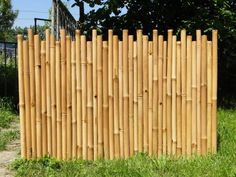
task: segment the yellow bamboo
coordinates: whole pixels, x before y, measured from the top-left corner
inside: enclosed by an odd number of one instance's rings
[[[30,110],[31,116],[30,114],[31,120],[31,132],[32,144],[32,148],[31,152],[32,154],[32,158],[35,158],[36,156],[36,147],[37,149],[36,142],[36,123],[35,114],[36,116],[35,107],[35,69],[34,52],[34,42],[33,31],[32,29],[28,29],[28,33],[29,49],[29,61],[30,83],[30,103],[31,105]]]
[[[207,152],[211,152],[212,148],[212,43],[213,42],[209,41],[207,43]]]
[[[123,120],[123,68],[122,63],[123,65],[122,56],[122,41],[119,41],[119,53],[118,66],[119,78],[118,76],[119,80],[119,129],[120,145],[120,157],[123,157],[124,155],[124,129],[123,125],[124,127]]]
[[[218,31],[217,30],[213,30],[212,33],[212,153],[216,153],[217,147],[217,78],[218,66],[217,68],[218,60],[218,43],[217,39],[218,35]]]
[[[88,160],[93,160],[93,154],[94,156],[93,147],[93,90],[92,85],[93,79],[92,74],[92,45],[91,41],[87,41],[87,121],[88,127],[87,131],[88,153]]]
[[[192,44],[192,153],[195,154],[196,154],[197,140],[197,68],[196,51],[196,41],[193,41]]]
[[[76,158],[77,138],[77,123],[76,106],[77,106],[76,103],[76,56],[75,41],[72,41],[71,46],[71,78],[72,86],[71,90],[72,102],[72,158],[74,159]]]
[[[186,145],[186,149],[187,155],[191,155],[191,150],[192,126],[192,90],[191,88],[192,84],[192,52],[191,54],[192,48],[192,36],[189,36],[188,34],[187,39],[187,64],[186,87],[187,106],[186,109],[186,126],[187,124],[186,130],[187,132],[186,136],[187,140]]]
[[[19,96],[19,106],[20,126],[20,130],[21,136],[20,134],[21,144],[21,156],[22,158],[26,158],[26,148],[25,125],[25,107],[24,90],[24,68],[23,64],[24,60],[23,55],[23,37],[22,35],[18,35],[17,37],[18,49],[18,78]]]
[[[109,159],[109,135],[108,137],[109,129],[109,122],[108,115],[109,117],[108,102],[108,45],[107,41],[103,41],[103,70],[102,68],[103,72],[103,129],[104,147],[104,157],[105,159]]]
[[[67,116],[67,85],[66,79],[67,81],[66,72],[66,37],[65,30],[63,29],[60,30],[61,51],[61,88],[61,107],[62,131],[62,159],[65,160],[66,158],[67,152],[67,140],[66,142],[67,132],[66,124]]]
[[[149,41],[148,44],[148,154],[151,155],[152,155],[152,151],[153,147],[152,145],[153,139],[152,133],[153,111],[153,58],[152,49],[153,51],[152,45],[152,41]],[[132,79],[133,77],[133,72],[132,74]],[[132,91],[131,93],[130,91],[130,97],[131,95]],[[132,90],[133,92],[133,87]],[[129,154],[132,155],[134,154]],[[131,83],[131,80],[130,81]],[[132,137],[133,139],[133,136]]]
[[[47,123],[46,118],[47,113],[46,106],[46,68],[45,64],[46,54],[46,43],[45,41],[41,41],[41,89],[41,106],[42,124],[42,154],[43,156],[47,154]]]
[[[115,158],[119,158],[119,122],[119,88],[118,81],[119,83],[118,72],[118,44],[118,37],[119,36],[115,35],[113,37],[113,84],[114,102],[113,108],[114,112],[114,156]]]
[[[201,72],[201,30],[197,30],[196,33],[196,39],[197,51],[196,55],[197,65],[197,83],[197,154],[200,154],[201,152],[201,107],[200,103],[201,99],[201,76],[200,78]]]
[[[182,146],[181,139],[182,141],[181,133],[182,129],[181,124],[181,43],[179,40],[177,43],[177,56],[176,61],[177,59],[176,70],[176,103],[176,108],[177,116],[176,114],[177,124],[177,149],[176,151],[177,155],[181,155],[181,150]]]
[[[47,119],[47,153],[48,155],[52,155],[52,127],[51,110],[51,96],[50,89],[51,85],[50,74],[50,33],[49,29],[46,29],[46,33],[45,31],[46,37],[46,71],[46,101]]]
[[[51,85],[50,85],[51,103],[51,113],[52,119],[51,117],[52,130],[51,128],[52,134],[52,156],[55,157],[57,156],[57,117],[56,112],[57,114],[56,99],[56,72],[55,67],[56,63],[55,56],[55,42],[54,35],[51,34],[50,37],[50,79]],[[60,64],[59,61],[57,62]],[[59,58],[57,59],[59,60]],[[60,88],[60,85],[59,86]]]
[[[113,74],[112,70],[113,62],[113,49],[112,51],[113,45],[113,32],[112,30],[108,30],[108,88],[109,106],[109,151],[110,159],[113,159],[114,157],[114,139],[113,132],[114,128],[113,111],[113,82],[112,78]]]
[[[82,93],[82,128],[82,156],[83,160],[87,160],[87,118],[86,109],[87,89],[86,82],[87,78],[86,73],[86,64],[87,66],[86,57],[86,38],[83,34],[81,37],[81,75]]]
[[[157,118],[158,110],[158,91],[157,92],[158,86],[158,57],[157,59],[158,55],[158,32],[157,30],[153,30],[153,125],[152,129],[153,133],[153,155],[157,155],[157,151],[158,143],[157,145],[158,134],[157,130],[158,131],[157,127],[158,123],[158,116]]]
[[[172,129],[171,114],[171,76],[172,64],[171,66],[172,58],[172,40],[173,30],[171,29],[169,30],[168,31],[168,39],[167,43],[168,47],[167,54],[167,96],[166,100],[167,112],[166,116],[167,122],[167,154],[170,155],[172,150],[172,141],[171,143],[172,138],[172,134],[171,127]]]
[[[172,39],[172,65],[171,82],[172,86],[171,105],[171,109],[172,121],[171,119],[172,125],[172,154],[175,155],[176,155],[177,137],[177,130],[176,123],[177,125],[176,114],[177,114],[176,107],[176,64],[176,45],[177,45],[176,36],[174,35]]]
[[[100,36],[97,36],[97,117],[98,121],[97,126],[98,124],[98,156],[99,158],[103,157],[103,118],[102,101],[102,82],[103,84],[102,75],[102,35],[98,35]]]
[[[164,41],[163,48],[164,48],[163,51],[163,72],[162,77],[163,75],[163,92],[162,96],[163,102],[163,117],[162,115],[163,119],[163,155],[166,155],[167,151],[167,119],[166,121],[167,115],[167,107],[166,103],[167,103],[166,101],[167,97],[166,99],[167,89],[167,41]]]
[[[93,134],[94,141],[93,139],[94,145],[94,160],[96,160],[98,152],[98,122],[97,103],[97,32],[94,28],[94,30],[92,30],[92,49],[93,53],[92,57],[93,65],[93,128],[94,136]]]
[[[59,160],[62,158],[62,117],[61,112],[62,114],[61,105],[62,105],[61,102],[61,66],[60,68],[61,63],[60,56],[61,58],[60,51],[60,42],[58,41],[56,41],[56,56],[55,60],[57,60],[53,63],[56,63],[55,80],[56,78],[56,127],[55,125],[56,129],[55,136],[56,134],[56,140],[55,142],[57,143],[55,148],[57,153],[57,155],[56,155]],[[52,91],[55,91],[55,89],[53,90],[52,88]],[[53,67],[52,71],[53,73],[53,69],[54,69]],[[55,122],[54,120],[53,122]],[[53,102],[53,99],[52,100]]]
[[[207,111],[206,113],[207,105],[207,68],[207,37],[208,36],[204,35],[202,37],[202,44],[201,61],[201,153],[204,154],[207,152]]]
[[[137,44],[138,43],[134,42],[133,47],[133,96],[134,112],[134,154],[137,154],[138,150],[138,89],[138,74],[137,65],[138,67],[137,58]]]
[[[37,148],[37,156],[38,158],[42,156],[42,125],[41,108],[41,91],[40,93],[41,87],[41,70],[40,53],[40,40],[38,35],[35,35],[34,37],[35,61],[35,85],[36,91],[35,89],[36,99],[36,130]]]
[[[163,36],[161,35],[159,35],[158,40],[158,156],[161,156],[163,152],[162,153],[163,148],[163,144],[162,129],[163,121],[162,117],[163,113],[162,97],[163,91],[163,84],[162,80],[163,68]]]
[[[181,114],[182,122],[181,120],[182,126],[182,134],[181,132],[182,138],[182,155],[185,155],[186,153],[186,31],[184,28],[181,32],[181,89],[182,87],[181,96]]]
[[[78,30],[76,30],[75,42],[76,48],[76,85],[76,92],[77,102],[76,106],[77,124],[77,157],[80,158],[82,157],[82,95],[81,78],[81,48],[80,31]]]
[[[26,155],[27,159],[31,158],[31,143],[32,145],[31,138],[31,127],[30,110],[30,85],[29,67],[29,63],[28,46],[28,42],[29,41],[25,40],[23,42],[23,58],[24,76],[24,87],[25,105],[25,124],[26,142]]]
[[[143,151],[143,66],[142,49],[143,51],[142,44],[142,30],[137,30],[137,50],[138,74],[138,151],[141,152]]]
[[[145,35],[143,37],[143,71],[143,152],[148,152],[148,37],[149,36]]]

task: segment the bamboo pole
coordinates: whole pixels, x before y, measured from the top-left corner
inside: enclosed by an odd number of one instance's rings
[[[103,70],[102,68],[103,72],[103,129],[104,147],[104,157],[105,159],[109,159],[109,134],[108,136],[109,128],[109,122],[108,115],[109,117],[108,102],[108,45],[107,41],[103,41]]]
[[[212,33],[212,153],[216,153],[217,149],[217,82],[218,62],[218,42],[217,40],[218,32],[217,30],[213,30]]]
[[[45,41],[41,41],[41,89],[41,106],[42,124],[42,154],[43,156],[47,154],[47,119],[46,121],[47,117],[46,96],[46,68],[45,64],[46,54],[46,43]]]
[[[25,107],[24,90],[24,68],[23,64],[24,60],[23,55],[23,37],[22,35],[18,35],[17,37],[18,51],[18,75],[19,99],[19,106],[20,126],[20,130],[21,136],[20,134],[21,144],[21,156],[22,158],[26,158],[26,148],[25,125]]]
[[[143,124],[143,152],[147,153],[148,151],[148,37],[147,35],[143,35],[142,39],[143,43],[143,62],[143,67],[142,65],[143,73]]]
[[[92,54],[93,70],[93,130],[94,136],[93,134],[94,141],[93,139],[94,145],[94,160],[96,160],[98,152],[98,121],[97,104],[97,32],[94,28],[94,30],[92,30],[92,48],[93,56]]]
[[[163,36],[161,35],[159,35],[158,40],[158,156],[161,156],[163,152],[162,153],[163,148],[163,144],[162,129],[162,124],[163,118],[162,120],[163,112],[163,107],[162,102],[163,102],[162,98],[163,90],[163,84],[162,80],[163,68]]]
[[[207,152],[211,152],[212,148],[212,43],[213,42],[209,41],[207,43]]]
[[[47,121],[46,120],[47,126],[47,153],[48,155],[52,155],[52,127],[51,110],[51,96],[50,89],[51,85],[50,74],[50,33],[49,29],[46,29],[46,33],[45,31],[46,37],[46,71],[46,107],[47,113],[46,117]]]
[[[172,40],[173,30],[171,29],[169,30],[168,31],[168,39],[167,46],[168,44],[167,59],[167,97],[166,99],[167,113],[166,117],[167,121],[167,154],[170,155],[172,150],[172,141],[171,143],[172,138],[172,134],[171,127],[172,129],[171,114],[171,73],[172,67],[171,63],[172,59]]]
[[[70,36],[66,36],[66,88],[67,86],[66,97],[67,107],[66,111],[67,116],[66,121],[66,145],[67,143],[66,152],[66,159],[71,159],[72,153],[72,110],[71,105],[72,107],[71,96],[71,40]]]
[[[134,92],[133,69],[133,36],[131,35],[129,35],[128,40],[128,46],[129,44],[128,51],[128,62],[129,74],[128,72],[129,78],[128,77],[129,83],[129,117],[129,139],[130,143],[129,150],[129,155],[132,156],[133,156],[134,152],[134,103],[133,105],[134,97]]]
[[[61,112],[62,114],[61,105],[62,107],[61,100],[61,66],[60,68],[61,63],[60,47],[60,42],[58,41],[56,41],[56,59],[55,57],[56,63],[56,69],[55,73],[56,83],[56,130],[55,134],[57,138],[56,140],[56,144],[57,143],[55,148],[57,153],[57,159],[62,159],[62,117]],[[52,71],[53,73],[53,69],[54,69],[53,67]],[[53,88],[52,91],[54,91]],[[53,122],[55,122],[54,120]]]
[[[153,30],[153,125],[152,129],[153,133],[153,155],[157,155],[157,151],[158,143],[157,145],[158,134],[157,130],[158,131],[157,127],[158,123],[158,116],[157,118],[158,110],[158,105],[157,107],[158,101],[158,66],[158,46],[158,32],[157,30]]]
[[[138,74],[138,151],[141,152],[143,151],[143,66],[142,49],[143,51],[142,44],[142,30],[137,30],[137,50]]]
[[[186,94],[187,100],[186,98],[187,103],[186,110],[186,126],[187,124],[186,131],[187,131],[186,138],[187,138],[186,147],[187,155],[191,155],[191,145],[192,139],[191,141],[192,133],[192,88],[191,90],[192,82],[192,57],[191,59],[192,55],[191,51],[192,47],[192,36],[189,36],[188,34],[187,39],[187,65],[186,86]]]
[[[82,95],[81,78],[81,46],[80,31],[78,30],[76,30],[76,35],[75,40],[76,50],[75,48],[76,56],[76,92],[77,102],[76,106],[77,124],[77,157],[80,158],[82,157]]]
[[[51,113],[52,119],[51,117],[52,131],[52,156],[55,157],[57,156],[57,121],[57,117],[56,112],[57,114],[56,97],[56,78],[55,71],[56,73],[55,67],[56,63],[55,58],[55,42],[54,35],[51,34],[50,37],[50,78],[51,86],[50,84],[51,102]]]
[[[119,78],[118,76],[119,80],[119,129],[120,145],[120,157],[123,157],[124,155],[124,136],[123,113],[123,68],[122,63],[123,65],[122,56],[122,41],[119,41],[119,58],[118,62]]]
[[[93,147],[93,91],[92,84],[93,80],[92,73],[93,75],[92,61],[92,45],[91,41],[87,41],[87,121],[88,125],[87,134],[88,140],[87,138],[88,146],[88,160],[92,160],[94,159],[93,154],[94,156]]]
[[[181,95],[181,109],[182,127],[182,146],[182,155],[185,155],[186,153],[186,31],[185,29],[181,31],[181,86],[182,90]]]
[[[97,114],[98,124],[97,122],[98,128],[98,156],[99,158],[103,157],[103,117],[102,100],[102,86],[103,82],[102,77],[102,35],[98,35],[97,38]]]
[[[133,96],[134,112],[134,154],[137,154],[138,150],[138,89],[137,91],[138,85],[138,72],[137,68],[138,64],[137,59],[137,45],[136,40],[133,45]]]
[[[41,91],[40,93],[41,87],[41,76],[40,78],[41,73],[41,69],[40,54],[40,40],[38,35],[35,35],[34,38],[35,45],[34,43],[35,51],[35,83],[36,91],[35,89],[36,97],[36,132],[37,150],[37,156],[38,158],[42,156],[42,125],[41,108]]]
[[[87,119],[86,108],[87,90],[86,82],[87,78],[86,73],[86,64],[87,66],[86,57],[86,38],[83,34],[81,37],[81,75],[82,93],[82,156],[83,160],[87,160]]]
[[[152,41],[149,41],[148,44],[148,154],[151,155],[152,155],[152,151],[153,147],[152,145],[153,139],[152,133],[153,111],[153,55]],[[130,92],[130,97],[133,90],[133,87]],[[132,74],[131,73],[133,79],[133,72]],[[132,103],[131,103],[132,105],[134,104]],[[129,154],[132,155],[134,154]],[[133,136],[132,137],[133,139]]]
[[[76,103],[77,99],[76,101],[76,54],[75,41],[72,41],[71,46],[71,78],[72,86],[71,90],[72,98],[72,159],[75,159],[76,157],[77,151],[76,153],[77,143],[77,123],[76,106],[77,106]]]
[[[176,70],[176,102],[176,108],[177,116],[176,114],[177,124],[177,149],[176,151],[177,155],[181,155],[181,147],[182,149],[181,143],[182,145],[181,140],[182,140],[181,133],[182,129],[181,124],[181,43],[179,40],[177,43],[177,56],[176,61],[177,59]]]
[[[62,127],[62,159],[64,160],[66,159],[67,151],[67,140],[66,142],[67,132],[66,124],[67,116],[67,85],[66,78],[67,80],[66,73],[66,36],[65,31],[66,30],[62,29],[60,31],[61,39],[60,37],[61,45],[61,74],[61,103]]]
[[[30,83],[29,68],[29,63],[28,46],[28,42],[29,41],[25,40],[23,42],[23,61],[24,75],[24,87],[25,105],[25,124],[26,142],[26,155],[27,159],[31,158],[31,127],[30,110],[30,90],[29,85],[30,87],[29,81]]]
[[[113,62],[113,49],[112,51],[113,45],[113,32],[112,30],[108,30],[108,88],[109,106],[109,153],[110,159],[113,159],[114,157],[114,140],[113,131],[114,127],[113,112],[113,83],[112,78],[113,74],[112,70]]]
[[[113,37],[113,80],[114,84],[113,84],[114,102],[113,108],[114,112],[114,156],[115,158],[119,158],[119,147],[120,149],[119,140],[119,88],[118,81],[119,83],[118,70],[118,51],[119,53],[118,44],[118,37],[119,36],[115,35]]]
[[[31,132],[32,144],[32,148],[31,152],[32,154],[32,158],[35,158],[36,156],[36,147],[37,149],[36,142],[36,121],[35,117],[36,113],[35,106],[35,71],[34,46],[34,42],[33,31],[32,29],[28,29],[28,33],[29,49],[29,60],[30,84],[30,100],[31,108],[30,106],[31,128]]]
[[[167,100],[166,102],[167,96],[166,98],[167,90],[167,41],[164,41],[163,48],[164,48],[163,51],[163,75],[162,73],[163,79],[163,92],[162,96],[163,102],[163,117],[162,115],[163,119],[163,155],[166,155],[167,151],[167,119],[166,121],[167,117],[167,104],[166,106]]]
[[[207,37],[208,36],[204,35],[202,37],[202,44],[201,61],[201,154],[205,154],[207,151],[207,121],[206,117],[207,111],[206,113],[207,103],[207,82],[207,60]]]
[[[177,137],[177,122],[176,118],[177,113],[176,108],[176,64],[177,66],[176,61],[176,44],[177,46],[176,40],[176,36],[174,35],[172,39],[172,66],[171,81],[172,87],[171,104],[171,109],[172,121],[171,119],[172,125],[172,154],[175,155],[176,155]]]
[[[198,77],[197,78],[197,154],[201,154],[201,104],[200,106],[201,98],[200,100],[201,96],[201,30],[197,30],[196,33],[196,39],[197,51],[196,55],[197,65],[197,73]]]
[[[193,41],[192,44],[192,153],[195,154],[196,154],[197,142],[197,68],[196,51],[196,41]]]
[[[129,155],[129,118],[129,91],[128,84],[129,86],[128,73],[128,30],[124,29],[122,34],[123,40],[123,59],[122,57],[123,63],[123,100],[124,100],[123,105],[123,110],[124,128],[124,156],[126,159]]]

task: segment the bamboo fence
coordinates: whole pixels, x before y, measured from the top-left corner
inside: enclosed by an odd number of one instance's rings
[[[45,33],[45,40],[42,40],[29,29],[27,39],[23,39],[22,35],[18,35],[18,62],[20,123],[21,131],[21,156],[26,159],[39,158],[46,155],[65,160],[79,158],[86,160],[125,158],[143,152],[153,156],[170,155],[184,155],[216,153],[217,147],[217,120],[216,116],[217,108],[217,30],[212,30],[212,40],[207,39],[207,35],[202,35],[200,30],[196,30],[196,39],[186,33],[186,29],[180,32],[180,38],[173,34],[173,30],[168,30],[167,40],[154,29],[151,39],[140,30],[133,36],[127,30],[123,30],[121,39],[110,30],[108,32],[108,41],[103,41],[102,36],[97,34],[96,30],[92,30],[92,41],[87,40],[85,35],[81,35],[79,30],[76,31],[74,39],[66,35],[65,30],[60,30],[61,38],[57,42],[47,29]]]

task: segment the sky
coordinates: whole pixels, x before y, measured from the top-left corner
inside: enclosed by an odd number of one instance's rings
[[[49,18],[49,10],[51,6],[52,2],[52,0],[12,0],[13,11],[14,10],[18,10],[19,12],[18,16],[15,22],[14,26],[27,27],[31,26],[29,25],[34,25],[34,18]],[[77,20],[79,17],[79,9],[80,8],[76,7],[71,8],[71,4],[75,1],[71,0],[67,2],[68,4],[69,10],[75,18]],[[85,6],[85,13],[89,11],[89,7],[87,6]]]

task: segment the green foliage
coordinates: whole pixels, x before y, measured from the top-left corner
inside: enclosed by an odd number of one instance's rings
[[[46,157],[39,160],[25,160],[19,159],[14,162],[11,167],[12,169],[16,170],[16,177],[32,177],[36,175],[44,177],[48,176],[52,177],[81,176],[95,176],[97,177],[102,176],[121,176],[140,177],[145,176],[149,177],[158,176],[210,176],[214,177],[229,176],[236,176],[236,153],[235,149],[236,145],[236,110],[224,110],[220,109],[218,113],[218,150],[217,154],[213,155],[210,154],[205,156],[196,156],[188,158],[181,157],[177,158],[171,157],[162,157],[158,159],[154,157],[150,157],[145,154],[139,154],[126,160],[122,159],[112,160],[108,161],[104,160],[90,161],[77,160],[65,161],[59,161],[52,158]]]
[[[11,0],[0,0],[0,40],[4,41],[7,38],[8,30],[10,30],[13,25],[14,21],[16,18],[18,14],[18,12],[14,12],[12,9]]]
[[[19,131],[13,130],[8,131],[4,131],[0,130],[0,140],[1,138],[0,145],[0,151],[2,151],[6,149],[6,145],[10,142],[16,139],[19,139]]]
[[[0,99],[0,130],[4,128],[9,128],[11,123],[16,117],[16,115],[14,111],[13,112],[14,107],[12,102],[13,101],[8,98],[3,98],[5,97],[1,98]]]

